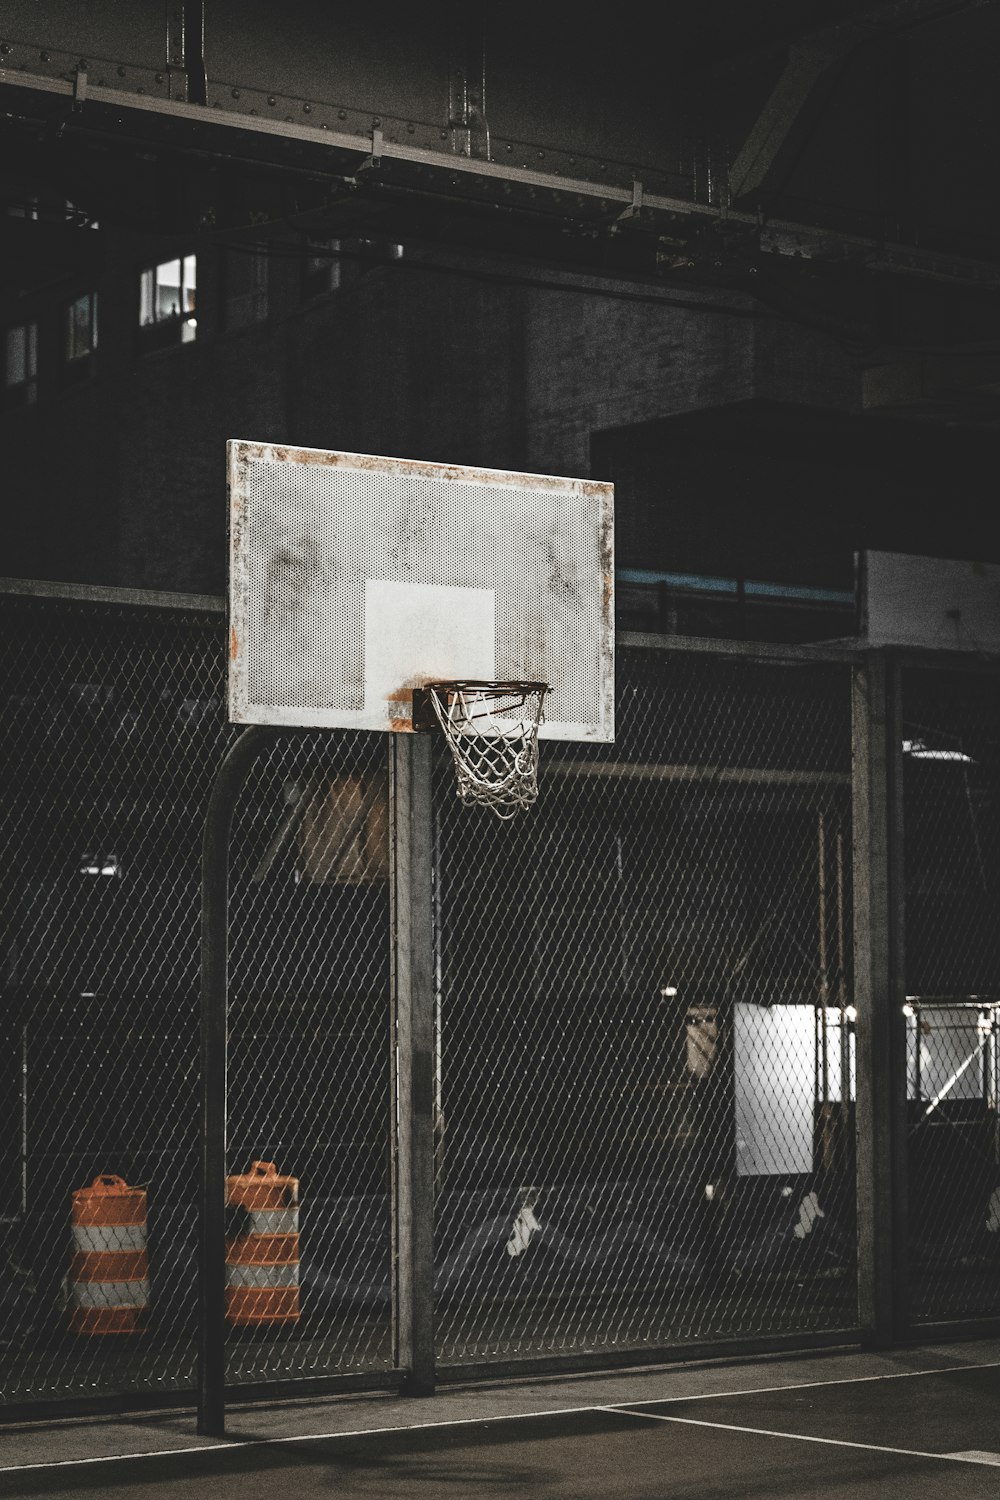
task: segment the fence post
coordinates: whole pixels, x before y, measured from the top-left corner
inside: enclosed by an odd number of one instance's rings
[[[197,1433],[222,1437],[225,1424],[225,1206],[228,1034],[228,933],[229,839],[236,802],[252,763],[269,747],[280,731],[262,725],[245,729],[219,764],[210,794],[205,823],[202,850],[200,1127],[201,1131],[201,1168],[199,1210],[198,1274],[199,1305]]]
[[[863,1341],[869,1348],[887,1347],[907,1336],[906,1201],[907,1131],[905,997],[903,950],[902,808],[900,671],[884,652],[872,652],[852,672],[854,955],[857,1052],[856,1136],[859,1314]]]
[[[434,1072],[434,1006],[432,774],[433,740],[427,734],[396,734],[391,737],[393,832],[393,938],[396,1096],[397,1102],[395,1196],[395,1363],[404,1371],[403,1390],[412,1395],[434,1394],[433,1270]]]

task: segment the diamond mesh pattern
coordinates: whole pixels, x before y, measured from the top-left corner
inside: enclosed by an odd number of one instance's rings
[[[448,754],[440,745],[434,792],[436,949],[439,1003],[435,1263],[438,1360],[447,1365],[852,1326],[856,1320],[850,928],[850,713],[846,667],[629,647],[619,652],[618,743],[544,746],[539,803],[510,824],[458,803]],[[199,851],[208,792],[226,744],[222,614],[3,595],[2,744],[11,792],[0,813],[5,972],[0,1058],[0,1391],[5,1402],[194,1386],[197,1282]],[[391,1366],[391,1085],[386,737],[369,733],[285,735],[253,771],[238,806],[232,844],[229,1172],[266,1160],[299,1183],[298,1242],[279,1275],[301,1291],[298,1319],[230,1333],[229,1380],[238,1386]],[[916,1319],[995,1313],[1000,1219],[997,1112],[1000,697],[989,674],[915,670],[903,675],[912,1293]],[[149,1298],[140,1335],[71,1335],[70,1192],[114,1173],[148,1193]],[[79,1236],[78,1251],[137,1256],[144,1236],[114,1222]],[[252,1291],[270,1274],[253,1263],[239,1272]]]
[[[103,1391],[191,1386],[195,1373],[199,898],[198,863],[203,816],[212,776],[229,736],[222,715],[221,616],[22,598],[4,598],[3,754],[12,791],[3,811],[3,913],[8,969],[5,987],[2,1157],[0,1355],[5,1400],[42,1399]],[[80,1336],[69,1333],[70,1194],[108,1172],[147,1189],[151,1294],[143,1333],[125,1337]]]
[[[435,800],[442,1028],[437,1158],[436,1278],[438,1351],[442,1364],[686,1341],[705,1337],[842,1327],[856,1323],[851,1106],[839,1087],[853,1039],[840,1023],[849,999],[850,724],[847,673],[837,666],[795,666],[631,649],[619,653],[618,738],[614,747],[544,747],[540,799],[530,815],[507,824],[457,804],[442,755]]]
[[[231,847],[230,928],[230,1054],[228,1172],[239,1175],[260,1158],[299,1180],[301,1316],[293,1322],[230,1330],[227,1378],[234,1384],[387,1368],[391,1365],[389,1089],[390,1031],[388,764],[385,735],[326,732],[284,738],[252,772],[240,797]]]
[[[1000,1133],[997,1110],[1000,1053],[1000,685],[995,674],[911,670],[903,673],[903,751],[905,883],[905,943],[908,1001],[908,1076],[911,1305],[915,1319],[945,1319],[997,1313],[1000,1308]]]
[[[215,770],[234,732],[224,721],[224,622],[219,614],[3,596],[2,750],[10,791],[0,814],[5,971],[0,1068],[0,1401],[13,1402],[194,1386],[197,1297],[199,862],[205,810]],[[330,830],[356,814],[356,786],[341,780],[342,807],[331,806],[324,774],[384,753],[383,738],[365,752],[349,736],[323,759],[291,741],[276,750],[244,797],[234,857],[234,1000],[230,1107],[235,1170],[267,1152],[302,1179],[302,1324],[280,1359],[264,1345],[233,1352],[234,1379],[269,1379],[291,1372],[382,1367],[388,1338],[386,1201],[387,1088],[374,1059],[387,1056],[387,1000],[384,882],[366,845],[386,837],[375,816],[338,852]],[[88,1338],[69,1333],[70,1194],[109,1172],[147,1190],[150,1296],[140,1335]],[[280,848],[267,843],[285,824],[287,786],[298,777],[302,809]],[[369,1239],[380,1232],[385,1247],[378,1272]]]

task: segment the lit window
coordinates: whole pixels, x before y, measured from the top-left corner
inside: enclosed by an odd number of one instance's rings
[[[142,328],[158,325],[168,325],[178,331],[181,343],[195,340],[197,330],[196,311],[196,256],[192,254],[165,262],[141,272],[139,321]]]
[[[341,283],[341,266],[340,259],[341,243],[339,239],[317,240],[306,239],[303,266],[303,296],[310,297],[323,294],[336,289]]]
[[[5,393],[7,401],[13,405],[32,404],[37,398],[37,325],[33,323],[8,329],[6,336]]]
[[[88,293],[69,303],[65,313],[65,338],[64,355],[68,365],[84,360],[97,348],[97,293]]]
[[[262,321],[267,317],[268,306],[267,257],[263,252],[229,251],[226,264],[226,324],[231,329],[243,328]]]

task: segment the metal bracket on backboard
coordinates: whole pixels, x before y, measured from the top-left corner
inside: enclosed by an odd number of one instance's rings
[[[415,732],[422,732],[434,729],[438,723],[429,692],[426,688],[421,687],[413,689],[412,700],[412,727]]]
[[[81,110],[87,97],[88,83],[88,70],[82,63],[76,69],[73,80],[72,110],[76,112]]]

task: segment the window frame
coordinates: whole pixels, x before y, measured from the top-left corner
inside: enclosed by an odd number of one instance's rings
[[[195,250],[168,257],[142,266],[139,272],[138,291],[138,336],[143,346],[159,347],[193,343],[197,337],[197,317],[198,255]],[[161,288],[176,289],[177,303],[173,309],[164,312],[161,306]],[[167,281],[158,274],[177,266],[177,282]],[[190,295],[190,306],[185,305]]]
[[[8,325],[5,331],[5,367],[4,406],[9,407],[18,407],[36,404],[38,396],[38,324],[36,319],[19,324]],[[11,338],[19,334],[23,335],[23,347],[20,360],[22,371],[20,378],[11,380]]]
[[[89,290],[65,302],[62,309],[62,345],[61,376],[64,384],[73,384],[88,378],[93,365],[98,345],[99,328],[98,321],[98,291]],[[75,310],[83,304],[87,305],[87,317],[85,325],[78,323],[74,316]],[[77,340],[82,328],[84,336],[83,346],[77,348]]]

